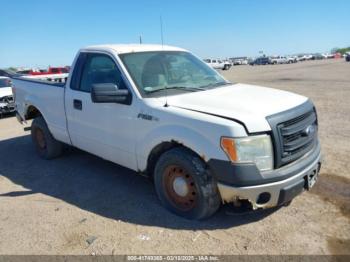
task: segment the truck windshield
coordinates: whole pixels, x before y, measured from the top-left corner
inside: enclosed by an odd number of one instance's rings
[[[144,52],[121,54],[120,56],[130,75],[134,81],[141,94],[146,97],[153,96],[159,96],[164,95],[163,91],[168,90],[179,93],[200,91],[219,87],[225,85],[230,84],[214,70],[209,67],[205,63],[188,52],[178,51],[157,51],[155,52]]]
[[[0,88],[9,87],[11,86],[11,83],[9,79],[0,79]]]

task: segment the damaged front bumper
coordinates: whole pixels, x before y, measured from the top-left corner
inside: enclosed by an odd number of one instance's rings
[[[247,169],[243,174],[233,173],[231,172],[234,171],[238,172],[246,169],[230,169],[230,174],[226,173],[225,176],[234,176],[236,175],[241,179],[237,180],[232,179],[231,183],[218,179],[218,187],[223,203],[235,203],[244,200],[248,200],[254,209],[261,208],[268,208],[286,204],[305,190],[309,190],[316,182],[321,166],[322,158],[319,144],[318,143],[314,149],[302,158],[269,174],[261,173],[260,183],[256,176],[250,175],[249,170],[253,172],[253,169]],[[242,178],[244,177],[248,178],[245,180]]]

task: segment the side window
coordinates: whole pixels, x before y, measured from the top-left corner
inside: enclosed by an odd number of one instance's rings
[[[80,87],[80,91],[90,92],[94,84],[111,83],[115,84],[119,89],[126,89],[126,86],[122,78],[121,73],[118,68],[114,62],[109,56],[101,54],[88,54],[81,76]]]

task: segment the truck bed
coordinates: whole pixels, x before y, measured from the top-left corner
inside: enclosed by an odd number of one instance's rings
[[[64,101],[65,83],[61,82],[54,82],[41,77],[29,77],[16,77],[12,79],[15,92],[15,99],[16,109],[21,118],[25,120],[29,116],[24,114],[30,107],[29,113],[36,109],[41,112],[51,132],[56,139],[69,143],[69,138],[66,125],[66,118]]]

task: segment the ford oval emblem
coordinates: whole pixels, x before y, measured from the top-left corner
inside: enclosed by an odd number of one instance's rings
[[[314,133],[315,131],[315,126],[313,125],[309,125],[309,126],[305,128],[302,132],[303,137],[304,136],[308,136]]]

